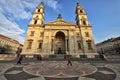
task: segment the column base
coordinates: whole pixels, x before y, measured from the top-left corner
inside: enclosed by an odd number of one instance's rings
[[[84,59],[88,58],[87,55],[80,55],[80,58]]]
[[[51,54],[54,54],[54,51],[51,51]]]

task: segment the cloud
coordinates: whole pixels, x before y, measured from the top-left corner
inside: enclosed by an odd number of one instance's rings
[[[38,4],[40,4],[40,2],[44,2],[44,4],[48,6],[49,7],[50,7],[55,10],[60,9],[61,6],[60,5],[58,2],[59,1],[53,0],[0,0],[0,34],[2,34],[9,37],[17,40],[21,43],[23,44],[25,39],[22,35],[24,35],[25,31],[26,30],[22,29],[21,25],[22,23],[20,22],[25,22],[22,20],[26,20],[26,21],[31,19],[32,15],[32,13],[35,9]],[[19,26],[17,22],[21,23]],[[27,23],[26,25],[28,25]]]
[[[30,12],[34,10],[32,9],[36,9],[34,8],[42,1],[49,7],[53,8],[55,10],[59,9],[60,7],[61,9],[61,5],[57,2],[59,1],[53,0],[0,0],[0,12],[7,15],[6,16],[6,17],[11,20],[27,19],[30,19],[32,16],[32,12]]]
[[[0,12],[4,13],[2,14],[6,14],[6,16],[10,19],[14,20],[18,19],[16,20],[23,19],[30,19],[31,15],[32,17],[31,13],[26,11],[25,8],[27,8],[23,6],[25,5],[23,5],[21,0],[8,0],[10,1],[6,0],[0,0],[0,7],[3,9],[0,9]]]
[[[34,8],[39,4],[41,3],[39,2],[44,2],[44,4],[48,6],[49,7],[50,7],[55,10],[62,8],[61,7],[61,6],[57,0],[34,0],[36,1],[32,0],[25,0],[21,2],[23,3],[25,7],[30,8]]]
[[[24,37],[20,36],[25,32],[23,29],[20,29],[19,25],[18,25],[15,23],[8,20],[4,15],[0,13],[0,19],[1,17],[0,22],[0,34],[2,34],[14,39],[19,41],[21,43],[25,42],[24,41]]]
[[[59,1],[51,0],[34,0],[36,1],[32,0],[0,0],[0,12],[7,15],[6,16],[6,17],[11,20],[27,19],[30,19],[32,16],[32,12],[34,8],[35,10],[35,7],[42,1],[46,4],[44,5],[48,5],[47,6],[52,8],[52,9],[56,10],[62,7],[61,6],[58,2]]]
[[[44,0],[47,5],[52,8],[56,10],[60,8],[61,8],[61,6],[58,2],[57,0]]]

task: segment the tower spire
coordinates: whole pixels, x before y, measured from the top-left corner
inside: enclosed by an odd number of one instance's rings
[[[42,26],[44,22],[44,5],[42,1],[36,8],[35,13],[34,11],[33,17],[30,23],[30,24],[34,25],[38,25]]]

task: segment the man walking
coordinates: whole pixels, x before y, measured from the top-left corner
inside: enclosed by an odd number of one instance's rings
[[[19,57],[17,64],[21,64],[21,60],[22,61],[24,56],[22,55],[20,56]]]
[[[67,65],[71,65],[72,67],[71,57],[69,56],[68,55],[67,60],[68,61]]]

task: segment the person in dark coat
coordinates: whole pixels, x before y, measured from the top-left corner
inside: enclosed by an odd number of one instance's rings
[[[71,57],[69,56],[68,55],[67,60],[68,61],[67,65],[71,65],[72,67]]]
[[[22,61],[24,56],[22,55],[21,55],[18,60],[17,64],[21,64],[21,60]]]

